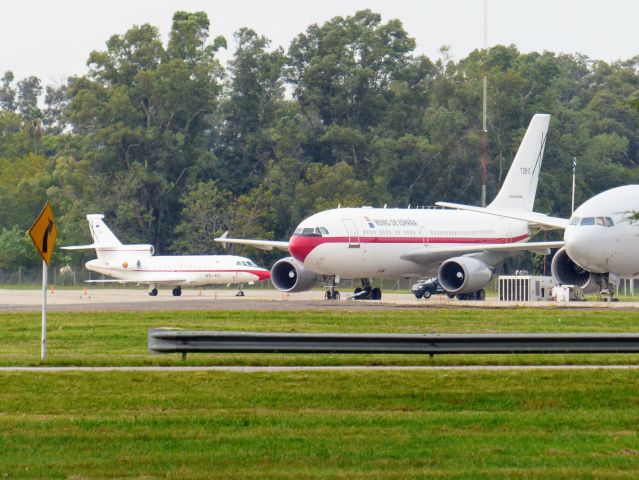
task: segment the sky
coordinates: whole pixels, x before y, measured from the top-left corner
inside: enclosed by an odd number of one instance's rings
[[[3,2],[0,23],[0,73],[11,69],[17,79],[36,74],[46,86],[64,84],[68,76],[87,72],[86,61],[91,50],[105,50],[105,42],[112,34],[121,34],[134,25],[149,23],[159,28],[166,43],[173,13],[178,10],[207,12],[211,23],[211,38],[221,35],[226,37],[230,48],[219,56],[223,63],[231,57],[234,46],[232,33],[243,27],[249,27],[272,41],[272,45],[287,48],[293,38],[313,23],[320,24],[336,16],[347,16],[366,7],[381,14],[383,23],[397,17],[417,43],[416,52],[437,60],[441,46],[449,46],[452,58],[458,60],[484,44],[484,0],[272,0],[268,1],[248,0],[23,0]],[[584,54],[593,59],[609,61],[624,60],[639,55],[639,36],[636,32],[639,15],[639,0],[488,0],[488,45],[515,44],[521,52],[549,50],[555,52]]]

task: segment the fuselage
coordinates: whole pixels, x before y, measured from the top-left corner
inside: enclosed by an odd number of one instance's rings
[[[571,259],[581,267],[593,273],[612,273],[624,278],[639,278],[639,222],[629,220],[631,213],[639,211],[639,185],[628,185],[605,191],[591,198],[576,209],[571,219],[571,224],[566,228],[564,236],[566,252]]]
[[[124,256],[115,258],[91,260],[85,264],[88,269],[119,280],[135,283],[180,286],[188,285],[197,286],[211,284],[250,283],[266,280],[270,277],[269,271],[258,266],[248,258],[228,255],[190,256]]]
[[[338,275],[343,278],[388,278],[417,277],[436,272],[440,262],[455,255],[441,253],[444,248],[484,244],[501,244],[527,241],[532,236],[527,222],[467,211],[438,209],[393,209],[364,207],[332,209],[315,214],[301,222],[289,241],[289,250],[292,256],[310,270],[321,275]],[[425,261],[415,262],[409,258],[416,249],[427,252]],[[432,246],[432,254],[427,253]]]

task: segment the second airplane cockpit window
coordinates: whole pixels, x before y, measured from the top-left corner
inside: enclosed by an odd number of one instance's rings
[[[570,225],[593,226],[595,225],[607,227],[611,227],[615,225],[611,217],[585,217],[581,218],[575,217],[571,220]]]

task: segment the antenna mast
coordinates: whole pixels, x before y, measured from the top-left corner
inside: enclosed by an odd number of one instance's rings
[[[486,206],[486,195],[487,173],[487,144],[488,140],[487,123],[487,69],[488,65],[487,40],[487,0],[484,0],[484,45],[483,68],[483,114],[482,155],[482,160],[481,164],[482,168],[482,180],[481,203],[482,208]]]

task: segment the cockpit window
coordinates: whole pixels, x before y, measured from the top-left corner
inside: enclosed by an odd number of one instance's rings
[[[606,226],[606,219],[605,221],[604,217],[596,217],[596,224],[602,226]]]
[[[320,236],[328,234],[328,230],[324,227],[306,227],[302,228],[297,228],[293,234],[299,235],[306,236]]]
[[[595,217],[585,217],[583,218],[582,219],[580,225],[584,226],[587,225],[595,225]]]
[[[580,221],[581,221],[581,217],[573,217],[571,221],[570,220],[570,225],[579,225]]]
[[[614,223],[611,217],[605,217],[606,221],[606,226],[610,227],[614,226]]]

